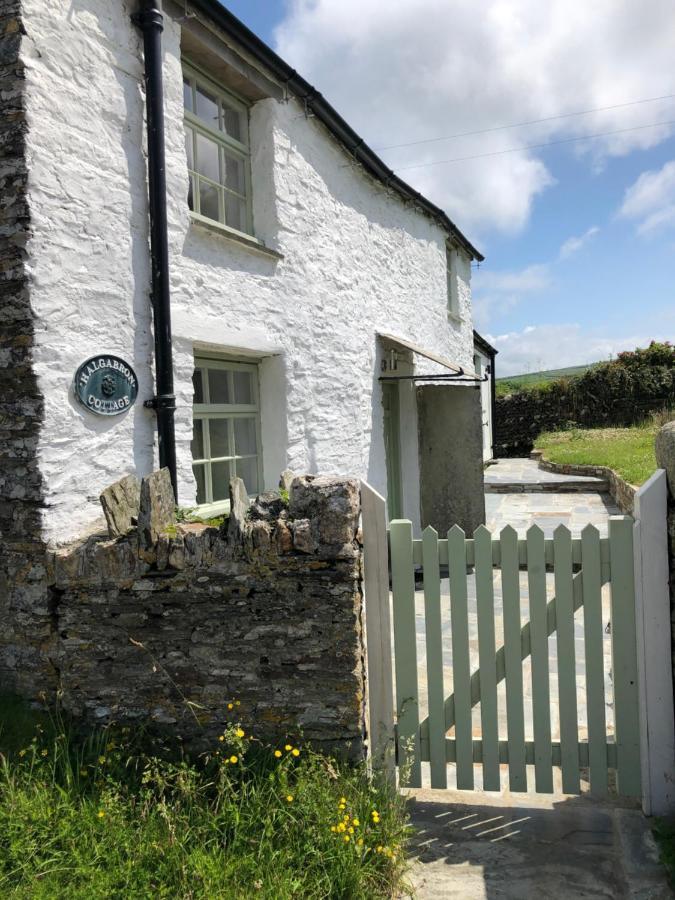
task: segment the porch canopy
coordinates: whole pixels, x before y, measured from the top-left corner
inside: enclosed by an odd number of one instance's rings
[[[481,378],[474,370],[467,370],[448,359],[409,340],[386,333],[378,332],[377,336],[382,342],[385,349],[400,349],[410,351],[446,369],[453,374],[443,375],[382,376],[386,379],[402,379],[418,381],[427,380],[452,380],[452,382],[481,382]]]

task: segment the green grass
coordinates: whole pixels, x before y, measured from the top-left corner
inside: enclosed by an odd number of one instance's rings
[[[564,431],[543,433],[535,440],[536,448],[543,451],[545,458],[553,462],[567,464],[600,465],[607,466],[614,470],[626,481],[637,486],[641,485],[652,475],[656,468],[654,444],[656,434],[662,422],[675,418],[675,414],[665,414],[654,418],[643,424],[626,428],[572,429]]]
[[[404,803],[396,794],[370,780],[365,769],[327,758],[298,743],[271,748],[238,731],[234,720],[210,751],[192,761],[164,741],[118,728],[77,737],[64,723],[34,719],[13,701],[0,703],[0,897],[18,900],[164,898],[175,900],[262,898],[383,898],[398,895],[405,865],[403,858],[407,829]]]
[[[652,828],[655,839],[659,848],[661,860],[668,873],[668,875],[671,885],[675,885],[675,821],[663,819],[656,819],[655,823]]]

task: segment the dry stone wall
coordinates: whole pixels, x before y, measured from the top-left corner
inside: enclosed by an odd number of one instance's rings
[[[35,693],[53,683],[54,676],[46,652],[52,633],[46,585],[45,548],[40,538],[43,491],[37,460],[37,448],[44,406],[33,371],[34,317],[30,303],[25,249],[31,231],[27,199],[25,73],[20,54],[24,31],[19,0],[0,0],[0,242],[0,626],[0,687]]]
[[[288,504],[277,494],[263,494],[249,507],[242,495],[243,483],[234,484],[231,518],[219,527],[197,524],[169,524],[161,534],[162,483],[145,478],[140,498],[157,491],[155,508],[148,513],[141,498],[140,526],[113,540],[92,539],[54,554],[50,572],[53,620],[57,635],[52,659],[65,709],[93,721],[147,721],[170,727],[197,743],[213,738],[228,720],[227,702],[240,700],[239,714],[257,736],[270,739],[301,731],[306,739],[325,747],[348,749],[352,757],[363,754],[365,673],[361,625],[361,550],[357,533],[360,511],[359,482],[308,476],[292,480]]]

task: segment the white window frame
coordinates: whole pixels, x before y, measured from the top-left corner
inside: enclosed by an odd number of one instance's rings
[[[210,463],[217,462],[227,462],[231,464],[230,479],[234,474],[234,465],[238,459],[256,459],[256,467],[258,482],[257,494],[263,490],[263,453],[261,435],[259,372],[258,363],[222,356],[214,356],[197,351],[194,358],[195,369],[219,369],[232,372],[237,371],[248,371],[252,376],[253,404],[210,404],[209,378],[202,378],[203,403],[193,403],[193,421],[198,420],[225,419],[229,420],[228,433],[228,441],[230,448],[236,450],[234,435],[234,420],[238,418],[255,419],[255,427],[257,454],[248,454],[212,457],[210,450],[210,440],[208,429],[202,431],[202,439],[204,447],[204,456],[198,459],[192,458],[192,466],[203,465],[206,501],[196,507],[201,516],[214,516],[229,512],[230,505],[229,498],[214,500]],[[234,397],[233,380],[229,378],[230,396]]]
[[[192,88],[193,109],[196,101],[196,83],[200,84],[219,101],[224,101],[241,114],[243,141],[238,140],[220,129],[210,127],[194,112],[184,107],[184,121],[194,135],[192,148],[193,168],[188,167],[193,206],[191,216],[206,223],[215,223],[221,228],[237,235],[254,236],[251,188],[251,157],[249,131],[249,104],[215,81],[193,64],[183,60],[183,78],[190,81]],[[217,143],[220,148],[241,161],[243,165],[245,194],[243,195],[199,173],[198,164],[197,134],[201,134]],[[199,179],[213,186],[218,190],[219,204],[219,219],[214,219],[201,213],[200,204]],[[243,230],[227,224],[225,216],[225,195],[228,193],[245,202],[245,226]],[[186,142],[191,132],[186,129]],[[223,159],[219,149],[219,159]]]
[[[451,244],[446,244],[446,276],[447,298],[447,311],[449,319],[456,321],[461,321],[459,305],[459,300],[457,274],[457,251]]]

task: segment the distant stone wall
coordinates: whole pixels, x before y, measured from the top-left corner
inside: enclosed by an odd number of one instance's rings
[[[365,673],[361,623],[361,550],[357,533],[360,511],[359,482],[307,476],[292,481],[288,505],[275,494],[264,494],[250,507],[233,499],[233,514],[223,527],[178,524],[159,535],[142,526],[115,540],[91,540],[53,555],[50,573],[53,623],[57,636],[53,658],[64,708],[91,721],[149,721],[176,728],[182,736],[198,741],[212,739],[230,719],[226,703],[239,700],[238,715],[258,737],[271,739],[299,732],[320,746],[348,749],[354,757],[363,753]]]
[[[45,652],[51,636],[50,612],[47,600],[46,577],[40,518],[43,501],[42,483],[37,461],[37,449],[44,405],[33,369],[34,317],[29,297],[26,248],[31,229],[27,199],[25,73],[20,54],[24,31],[20,0],[0,0],[0,410],[0,687],[34,694],[54,684],[54,675]]]
[[[625,365],[619,360],[588,371],[578,378],[559,380],[538,388],[524,389],[496,399],[495,452],[496,457],[526,457],[536,445],[536,439],[542,432],[560,430],[570,426],[587,427],[623,427],[642,421],[652,412],[675,408],[675,365],[656,364],[635,366]]]

